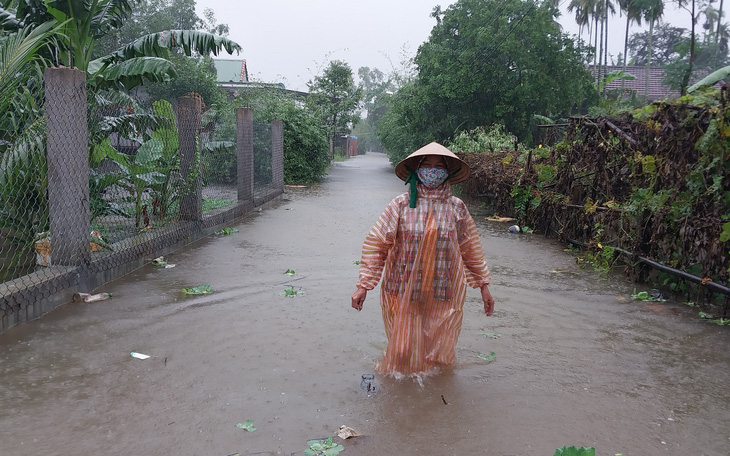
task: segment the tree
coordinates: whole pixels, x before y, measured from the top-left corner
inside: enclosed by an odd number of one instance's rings
[[[366,113],[366,118],[357,123],[358,146],[366,149],[381,150],[382,146],[377,139],[375,134],[381,119],[390,108],[389,100],[391,96],[396,90],[393,81],[377,68],[362,67],[357,70],[360,81],[359,87],[362,89],[363,98],[362,105]]]
[[[161,99],[166,99],[174,105],[179,97],[192,92],[200,94],[207,106],[211,106],[219,100],[227,96],[226,92],[218,87],[216,72],[212,59],[208,57],[177,55],[172,55],[169,59],[174,65],[177,75],[168,81],[145,84],[147,94],[154,100]]]
[[[681,57],[677,49],[677,45],[687,39],[688,31],[684,28],[674,26],[664,23],[656,26],[652,32],[647,31],[631,34],[629,41],[629,53],[634,65],[646,65],[650,63],[663,67]]]
[[[24,26],[34,28],[52,20],[61,27],[62,34],[50,52],[55,64],[75,67],[86,72],[89,84],[97,88],[120,87],[130,89],[141,83],[143,79],[162,81],[175,75],[173,65],[168,59],[171,49],[180,49],[187,55],[196,52],[202,55],[215,54],[224,49],[229,53],[240,50],[240,46],[227,38],[196,30],[172,30],[144,35],[121,47],[110,54],[94,59],[94,50],[99,40],[115,29],[121,27],[131,14],[133,5],[138,0],[97,0],[90,3],[84,0],[23,0],[18,2],[6,0],[0,11],[3,28],[11,30]]]
[[[696,35],[695,31],[699,16],[713,0],[676,0],[678,6],[690,13],[691,23],[689,53],[688,64],[680,84],[680,90],[683,95],[686,94],[686,90],[692,73],[696,55]]]
[[[619,4],[626,17],[626,24],[624,45],[623,58],[623,72],[626,73],[627,67],[627,60],[626,56],[628,51],[629,31],[631,22],[635,22],[637,25],[641,25],[641,20],[644,12],[642,8],[643,8],[642,0],[619,0]],[[622,78],[621,93],[623,95],[625,80]]]
[[[350,133],[353,124],[357,122],[359,118],[357,112],[362,96],[362,89],[355,85],[351,67],[347,63],[337,60],[329,62],[322,75],[316,76],[314,80],[307,82],[310,94],[307,98],[307,105],[320,119],[327,132],[330,143],[330,152],[333,159],[333,147],[335,136],[339,133]]]
[[[694,62],[693,69],[690,75],[690,79],[687,79],[687,75],[690,68],[690,58],[689,58],[691,42],[690,38],[686,37],[675,46],[679,57],[665,67],[665,78],[664,83],[675,90],[681,90],[686,89],[687,83],[697,76],[697,71],[705,71],[712,68],[716,60],[714,43],[711,39],[706,45],[704,40],[699,40],[695,43]],[[727,42],[723,47],[723,42],[719,41],[719,53],[717,59],[721,67],[729,64]]]
[[[95,48],[95,57],[100,57],[108,54],[141,36],[163,31],[176,29],[203,30],[216,35],[227,36],[229,29],[227,24],[218,24],[213,11],[209,8],[204,10],[204,18],[199,17],[195,12],[195,0],[136,0],[138,4],[134,6],[128,19],[118,28],[113,29],[99,40]]]
[[[575,43],[554,24],[553,20],[559,13],[550,3],[527,3],[520,0],[460,0],[450,6],[439,16],[428,40],[421,45],[415,58],[418,74],[413,82],[402,87],[394,97],[392,110],[381,120],[382,130],[379,135],[389,152],[396,156],[406,152],[407,148],[434,140],[445,141],[462,131],[498,123],[504,124],[510,132],[524,140],[529,138],[534,113],[556,118],[573,112],[587,100],[595,100],[596,94],[591,75],[584,64],[587,56],[576,47]]]

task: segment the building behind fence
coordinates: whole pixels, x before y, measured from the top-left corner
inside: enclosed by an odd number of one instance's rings
[[[203,101],[196,93],[181,97],[174,112],[168,102],[158,102],[152,112],[98,96],[88,105],[85,73],[76,69],[49,68],[45,74],[45,150],[35,154],[16,146],[14,154],[1,157],[0,170],[13,178],[3,191],[0,233],[0,333],[19,323],[31,320],[71,300],[75,292],[92,290],[137,268],[154,258],[207,235],[220,226],[283,194],[283,128],[281,122],[263,123],[254,122],[251,108],[237,108],[235,141],[215,139],[215,128],[202,127]]]

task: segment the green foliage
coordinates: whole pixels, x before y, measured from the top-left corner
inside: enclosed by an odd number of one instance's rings
[[[571,446],[569,447],[565,446],[561,448],[555,450],[554,456],[595,456],[595,448],[591,447],[579,447]]]
[[[320,121],[322,125],[328,133],[329,137],[333,139],[339,133],[350,133],[351,125],[356,123],[360,119],[356,113],[363,96],[363,90],[355,85],[352,69],[345,61],[334,60],[325,68],[322,75],[316,76],[313,80],[308,82],[309,94],[306,100],[307,107]]]
[[[366,112],[366,117],[357,121],[352,133],[358,136],[358,150],[363,152],[368,150],[383,151],[383,147],[376,134],[380,121],[390,108],[390,97],[396,90],[394,81],[377,68],[361,67],[357,70],[360,81],[360,87],[363,97],[362,101],[363,108]]]
[[[240,232],[238,231],[240,230],[228,227],[222,228],[224,229],[214,231],[214,234],[221,236],[227,236],[236,233]]]
[[[203,285],[194,287],[186,288],[181,288],[181,292],[188,295],[195,295],[208,294],[212,293],[212,289],[209,283]]]
[[[719,240],[721,242],[726,242],[730,241],[730,222],[727,222],[722,225],[722,231],[720,235]]]
[[[726,79],[730,74],[730,66],[726,66],[710,74],[703,78],[699,81],[691,86],[687,89],[687,93],[692,93],[699,89],[703,87],[715,85],[718,82]]]
[[[283,124],[284,148],[284,179],[286,184],[309,184],[317,182],[323,178],[329,166],[327,135],[318,118],[296,104],[293,99],[276,88],[262,87],[241,92],[234,100],[216,103],[210,111],[209,117],[217,119],[218,126],[215,138],[234,144],[236,137],[236,129],[235,108],[244,106],[253,108],[255,121],[266,122],[280,120]],[[231,169],[229,176],[235,176],[235,149],[231,147],[227,153],[220,151],[216,156],[217,163],[206,164],[204,172],[215,173]],[[218,171],[213,171],[213,166],[217,167]]]
[[[205,105],[211,106],[215,103],[223,100],[227,96],[226,92],[218,87],[216,73],[212,59],[208,57],[190,57],[179,54],[174,54],[168,59],[173,65],[175,75],[161,82],[152,82],[145,84],[147,93],[152,100],[164,99],[175,103],[179,97],[193,92],[202,96]]]
[[[496,353],[494,352],[490,352],[489,354],[485,354],[480,352],[477,352],[476,357],[488,363],[494,362],[496,359]]]
[[[115,28],[99,39],[94,50],[94,57],[100,57],[110,53],[138,37],[165,30],[179,29],[196,30],[206,29],[213,34],[225,35],[225,33],[217,33],[206,26],[206,21],[196,14],[196,0],[136,0],[134,6],[128,19],[119,27]]]
[[[530,204],[532,197],[532,189],[529,187],[522,187],[519,182],[516,182],[510,194],[510,195],[514,200],[514,208],[518,217],[524,217]]]
[[[309,440],[307,443],[309,447],[302,452],[308,456],[337,456],[340,452],[344,451],[344,445],[333,443],[333,438],[331,437],[325,440]]]
[[[294,297],[302,293],[301,292],[292,286],[288,286],[281,294],[282,296],[289,297]]]
[[[257,430],[257,429],[254,425],[254,421],[249,419],[245,421],[240,423],[236,423],[236,427],[240,429],[243,429],[249,432],[253,432]]]
[[[382,118],[379,136],[393,162],[431,140],[444,143],[458,134],[484,125],[503,124],[509,132],[524,140],[529,138],[535,112],[550,117],[563,117],[574,112],[586,102],[593,102],[598,98],[590,74],[584,64],[586,56],[560,28],[556,21],[560,11],[549,2],[534,3],[517,0],[459,0],[442,12],[439,8],[433,13],[436,23],[427,42],[421,45],[415,58],[418,74],[414,81],[401,87],[393,98],[392,109]]]
[[[661,302],[666,301],[666,299],[660,298],[655,297],[650,295],[647,291],[642,291],[637,293],[635,289],[634,291],[635,292],[631,295],[632,299],[642,301]]]
[[[162,81],[176,74],[169,59],[171,50],[179,50],[189,56],[194,52],[201,55],[216,54],[224,49],[230,54],[241,49],[238,44],[226,38],[197,30],[165,30],[138,37],[108,55],[93,59],[96,43],[114,30],[119,29],[130,16],[135,0],[101,0],[90,2],[83,0],[49,0],[42,2],[18,2],[18,9],[0,8],[0,14],[17,18],[19,22],[4,21],[4,26],[11,28],[23,23],[26,27],[35,28],[50,21],[60,28],[58,39],[50,46],[55,65],[65,65],[86,71],[89,84],[98,88],[123,88],[130,89],[142,83],[143,79],[154,81]]]
[[[217,197],[204,197],[202,200],[202,211],[206,212],[221,208],[235,203],[235,201],[229,199]]]
[[[10,255],[10,270],[17,268],[22,275],[35,263],[34,244],[36,233],[48,231],[47,172],[45,130],[42,107],[43,94],[42,87],[42,68],[48,63],[41,55],[43,48],[51,42],[59,30],[53,23],[45,23],[34,29],[29,27],[0,36],[0,110],[4,113],[0,118],[0,233],[5,240],[13,245],[12,249],[4,248],[3,255]],[[15,278],[5,276],[8,271],[4,271],[0,280]]]
[[[576,257],[577,262],[580,264],[590,265],[596,272],[607,273],[611,270],[615,261],[615,250],[611,247],[602,245],[598,242],[598,250],[589,250]]]
[[[486,153],[501,150],[513,150],[518,143],[517,137],[506,131],[504,125],[500,124],[494,124],[488,127],[477,127],[470,131],[463,131],[459,133],[448,143],[448,147],[455,153]]]

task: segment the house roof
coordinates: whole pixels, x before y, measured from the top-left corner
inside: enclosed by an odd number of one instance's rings
[[[246,61],[245,59],[213,59],[217,74],[217,82],[222,83],[230,82],[237,83],[245,83],[249,82]]]
[[[627,80],[615,79],[607,85],[606,90],[609,91],[615,90],[620,91],[622,87],[622,82],[625,91],[634,91],[640,96],[644,95],[646,88],[646,78],[647,74],[645,66],[627,66],[625,71],[636,78],[632,80]],[[649,73],[648,101],[676,98],[681,95],[679,91],[672,90],[671,88],[663,83],[665,75],[665,69],[658,67],[651,67]],[[699,69],[694,71],[689,85],[709,74],[709,69]],[[606,73],[617,70],[624,71],[624,66],[607,66]],[[595,76],[595,67],[591,66],[590,70]]]

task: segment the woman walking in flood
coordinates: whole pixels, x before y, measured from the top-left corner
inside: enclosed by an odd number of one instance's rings
[[[383,358],[377,366],[380,372],[398,377],[425,374],[440,366],[452,364],[455,360],[455,346],[460,332],[467,285],[480,289],[486,315],[493,315],[494,302],[488,287],[491,279],[475,224],[465,204],[451,193],[451,184],[465,181],[470,174],[469,166],[444,146],[434,142],[411,154],[395,166],[396,175],[410,185],[410,190],[392,200],[368,234],[364,242],[357,289],[352,296],[352,307],[361,310],[368,291],[376,286],[382,276],[381,307],[388,344]]]

